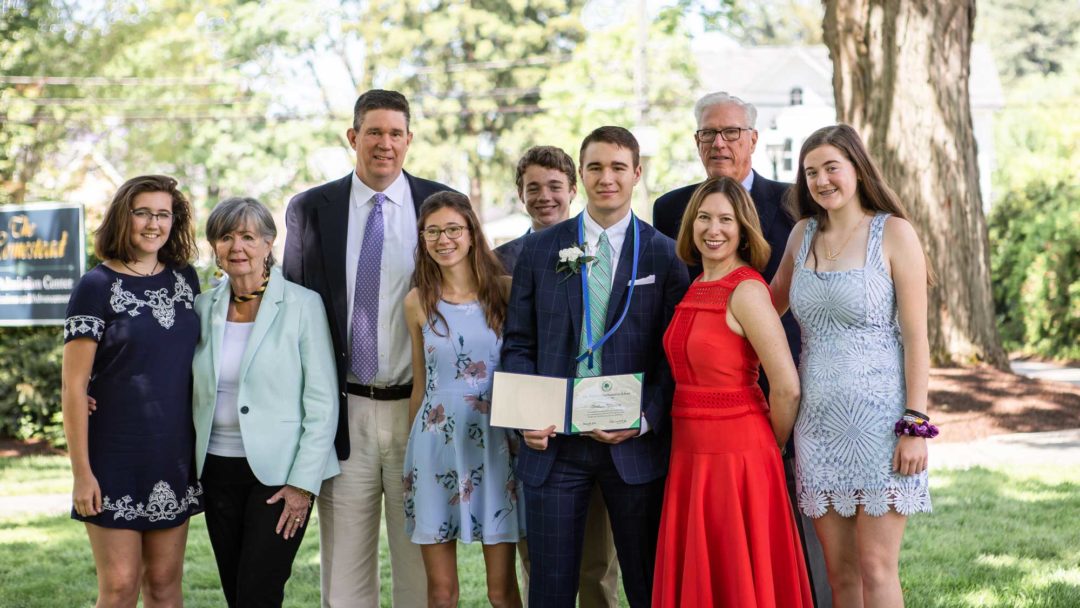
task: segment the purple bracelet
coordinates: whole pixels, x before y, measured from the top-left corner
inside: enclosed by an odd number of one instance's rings
[[[939,433],[939,428],[925,420],[918,424],[902,419],[897,421],[894,427],[894,432],[896,436],[912,436],[930,439],[936,437]]]

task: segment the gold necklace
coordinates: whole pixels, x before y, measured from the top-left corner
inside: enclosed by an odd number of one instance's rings
[[[145,274],[138,271],[130,266],[125,262],[121,259],[121,264],[126,268],[133,273],[138,276],[147,277],[152,276],[155,272],[160,262],[159,260],[156,260],[154,266],[150,272]]]
[[[825,258],[830,261],[835,261],[840,255],[852,239],[855,233],[861,225],[863,220],[866,216],[864,215],[857,223],[851,231],[846,239],[837,251],[833,252],[827,241],[823,238],[823,243],[826,249],[826,253]]]

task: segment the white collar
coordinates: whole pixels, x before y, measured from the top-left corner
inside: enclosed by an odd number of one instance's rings
[[[398,176],[383,192],[386,196],[388,201],[400,207],[404,200],[408,183],[403,170]],[[354,170],[352,173],[352,191],[354,196],[354,200],[360,205],[364,205],[373,198],[377,191],[371,188],[360,179]]]
[[[754,172],[752,169],[748,174],[746,178],[742,180],[741,184],[747,192],[751,191],[754,180]]]
[[[629,210],[624,217],[611,226],[606,229],[600,226],[591,216],[586,208],[582,213],[584,220],[586,240],[591,243],[595,243],[599,236],[603,232],[607,232],[609,241],[613,239],[616,235],[622,238],[630,224],[632,214],[632,210]]]

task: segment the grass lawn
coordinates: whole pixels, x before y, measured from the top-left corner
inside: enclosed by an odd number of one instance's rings
[[[17,496],[37,494],[62,493],[71,493],[70,463],[66,456],[46,456],[0,457],[0,496]]]
[[[1073,608],[1080,603],[1080,471],[1066,467],[1040,467],[1036,470],[1019,468],[933,471],[932,476],[934,515],[913,517],[909,524],[900,561],[907,607]],[[93,564],[83,527],[64,516],[0,516],[0,607],[19,608],[92,605],[96,589]],[[46,456],[22,458],[0,458],[0,496],[68,490],[66,458]],[[195,518],[191,527],[184,582],[187,607],[215,607],[223,605],[214,564],[202,517]],[[316,533],[306,535],[286,592],[286,606],[305,607],[318,605],[318,537]],[[478,545],[459,545],[463,606],[486,606],[482,555]],[[389,581],[385,541],[382,546],[383,581]],[[388,582],[383,589],[382,606],[389,606]]]

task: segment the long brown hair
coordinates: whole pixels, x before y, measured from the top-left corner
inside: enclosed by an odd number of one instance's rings
[[[185,196],[179,191],[177,182],[174,178],[163,175],[145,175],[130,179],[120,186],[109,205],[101,225],[95,232],[94,253],[100,260],[114,259],[124,262],[134,261],[135,254],[131,241],[131,213],[135,199],[140,194],[150,192],[163,192],[171,196],[173,219],[168,239],[158,252],[158,259],[164,264],[183,269],[198,256],[191,205]]]
[[[727,176],[721,176],[706,180],[694,192],[684,212],[676,242],[676,253],[683,262],[692,265],[700,265],[702,261],[701,254],[693,240],[694,224],[699,210],[705,198],[712,194],[719,193],[725,195],[732,205],[739,228],[739,243],[735,253],[741,260],[760,272],[766,267],[770,256],[771,247],[763,235],[758,214],[750,196],[739,182]]]
[[[487,325],[501,337],[507,309],[507,293],[500,278],[505,274],[503,266],[495,256],[486,241],[479,221],[467,196],[456,192],[444,191],[429,196],[420,207],[417,223],[418,232],[423,232],[427,218],[438,210],[446,208],[456,211],[465,219],[470,247],[468,258],[470,268],[476,281],[478,301],[484,312]],[[447,322],[437,307],[442,291],[442,276],[441,269],[428,253],[421,233],[418,239],[412,285],[417,288],[424,314],[432,330],[441,336],[437,327],[438,321],[448,330]]]
[[[885,181],[878,167],[869,154],[858,132],[849,125],[841,123],[818,129],[805,140],[800,151],[795,186],[789,189],[786,202],[788,212],[796,219],[813,217],[817,220],[819,228],[815,233],[809,245],[810,255],[814,256],[814,269],[817,265],[814,246],[821,229],[828,228],[828,213],[811,196],[805,169],[805,158],[812,151],[824,145],[830,145],[838,149],[852,164],[855,169],[860,206],[867,211],[889,213],[896,217],[910,221],[909,215],[899,197]],[[933,272],[927,258],[927,281],[932,284],[934,280]]]

